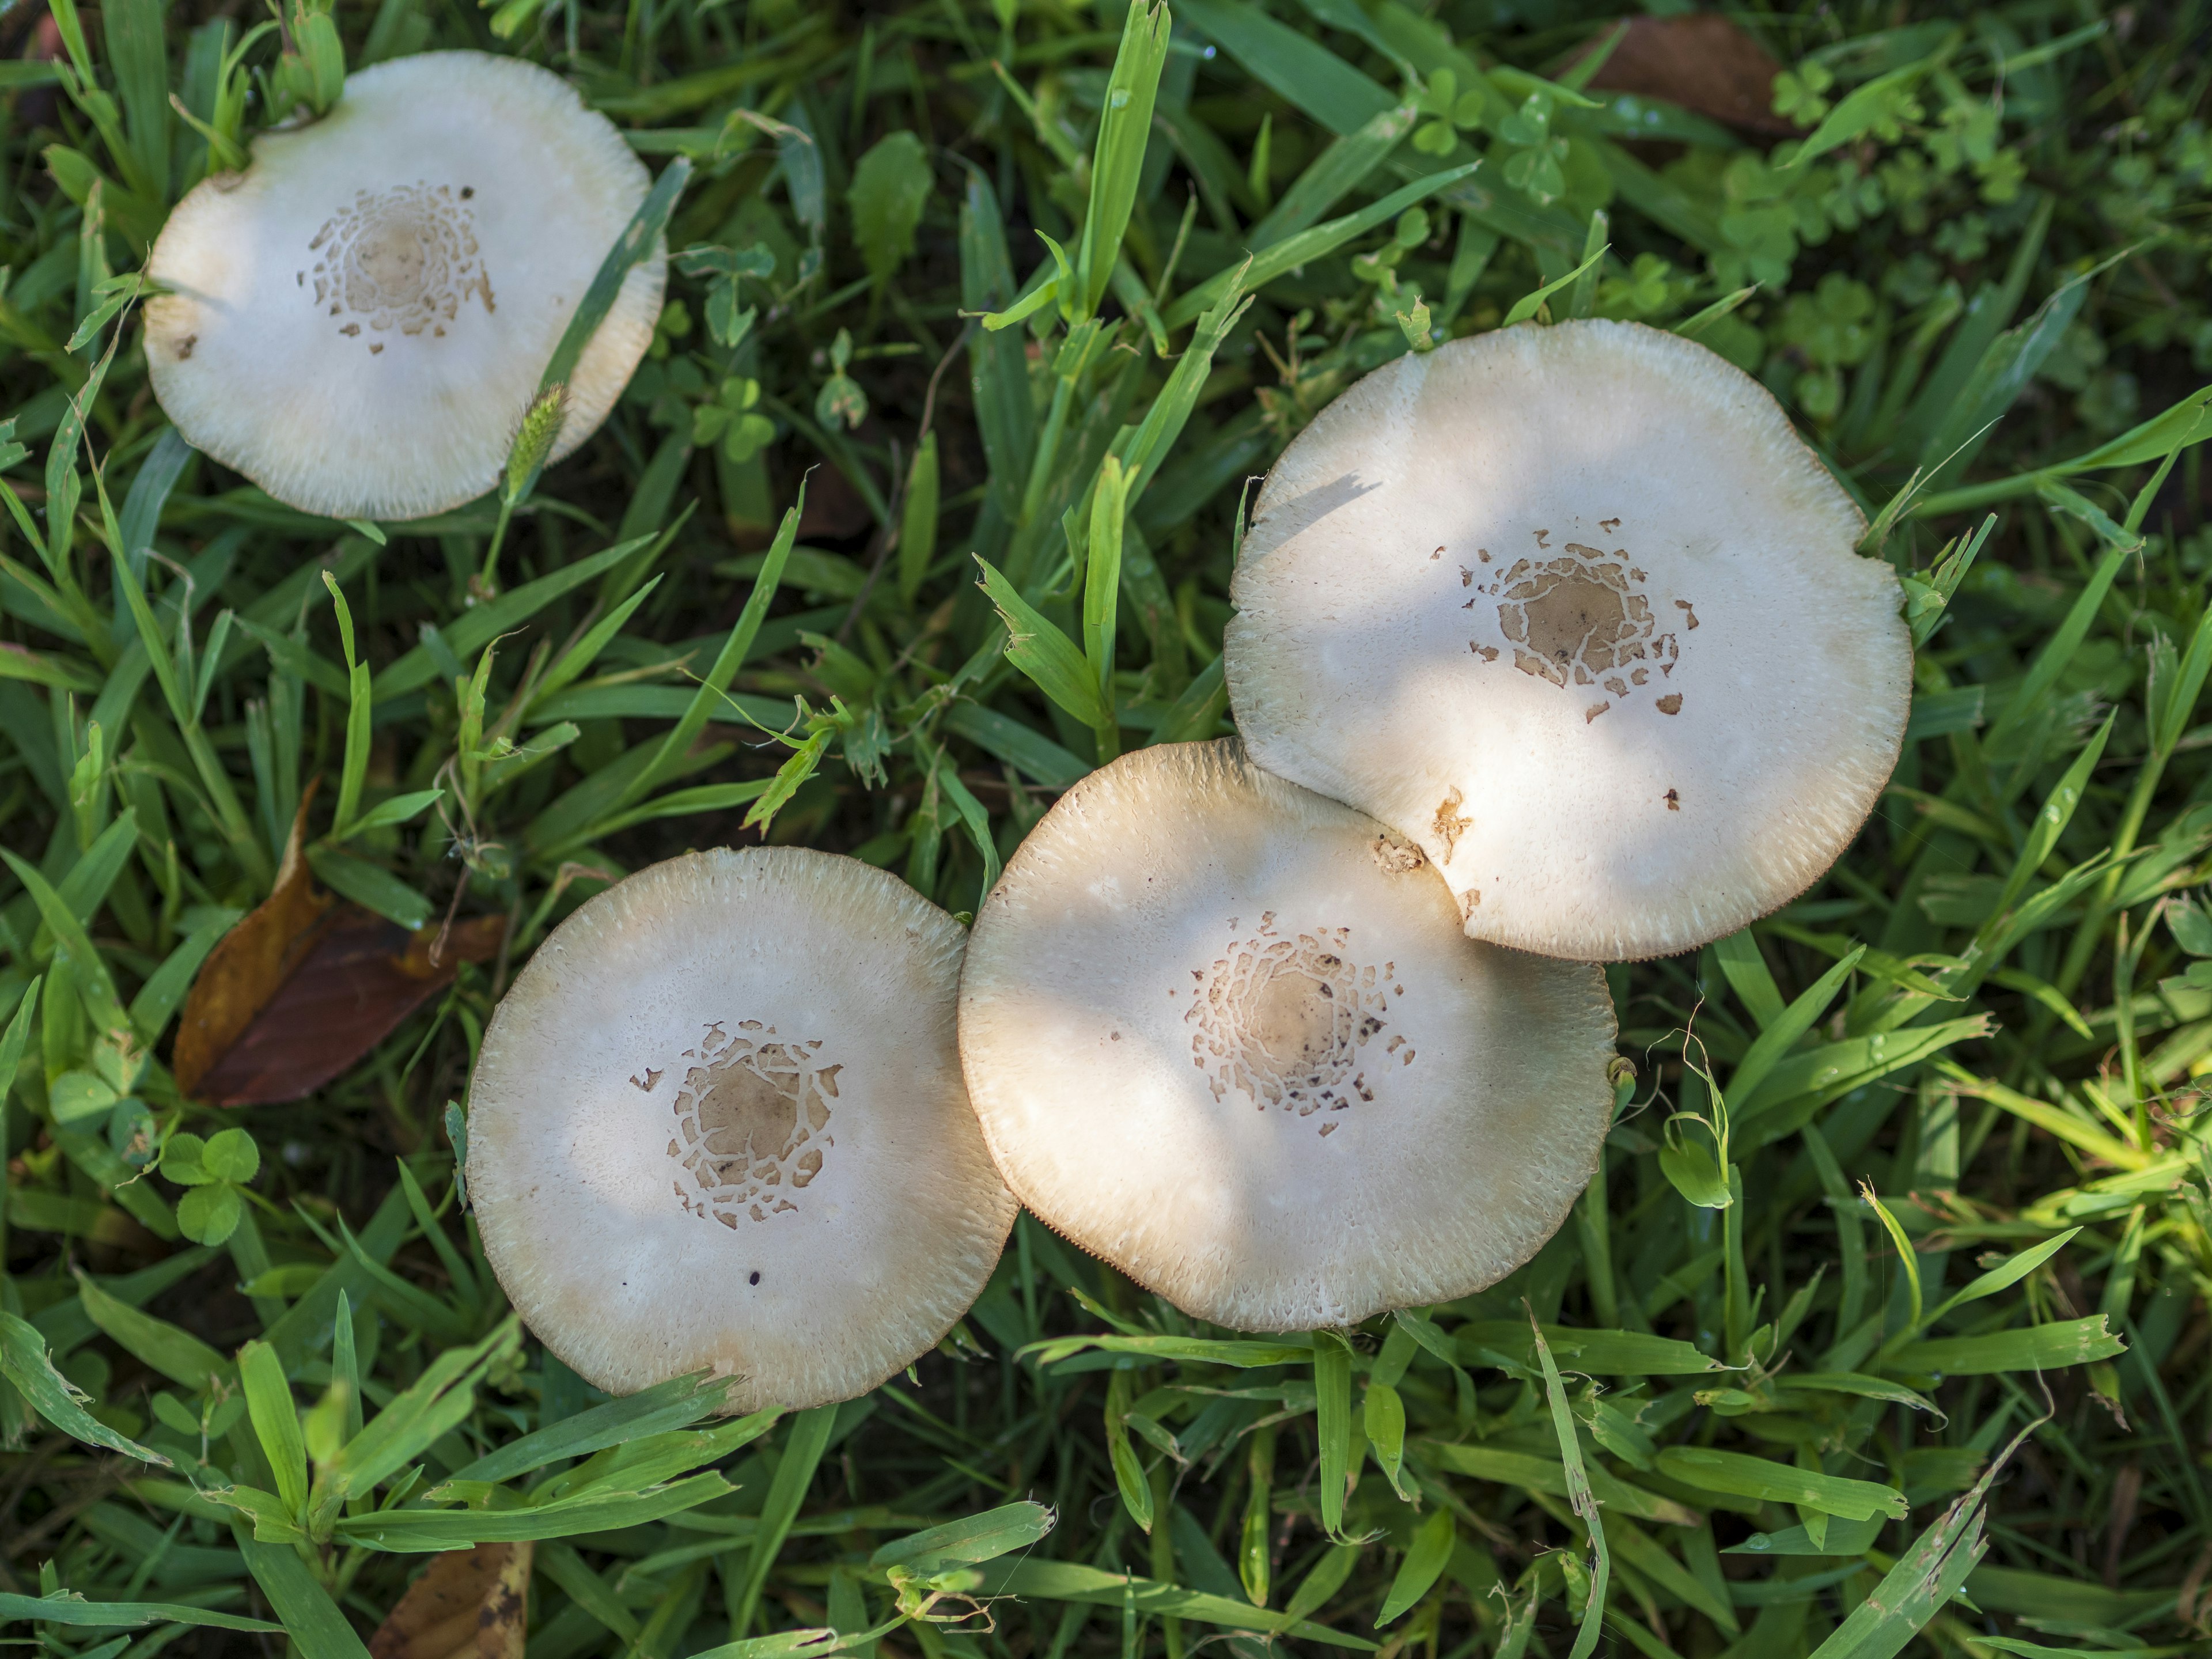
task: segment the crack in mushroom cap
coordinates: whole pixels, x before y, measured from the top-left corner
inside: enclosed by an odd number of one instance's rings
[[[1348,1324],[1387,1309],[1445,1301],[1495,1283],[1553,1235],[1591,1175],[1610,1117],[1613,1012],[1601,970],[1467,940],[1449,893],[1419,850],[1370,818],[1260,769],[1234,741],[1149,747],[1090,775],[1060,799],[1018,848],[976,920],[962,979],[960,1042],[969,1091],[1000,1173],[1039,1218],[1191,1314],[1237,1329],[1291,1330]]]
[[[1829,869],[1871,811],[1899,757],[1910,709],[1911,650],[1892,568],[1854,552],[1864,520],[1762,386],[1703,346],[1635,324],[1579,321],[1495,331],[1396,360],[1352,386],[1289,446],[1265,483],[1233,581],[1224,665],[1238,730],[1261,765],[1376,816],[1420,844],[1449,882],[1471,937],[1579,960],[1629,959],[1681,951],[1729,933],[1790,900]]]
[[[293,507],[331,517],[407,520],[455,507],[492,489],[546,366],[604,258],[647,193],[650,175],[613,125],[555,73],[520,59],[459,50],[400,58],[354,73],[329,116],[258,137],[246,172],[210,176],[173,210],[149,258],[148,276],[167,289],[145,304],[148,362],[155,396],[187,441]],[[665,246],[633,267],[569,379],[567,416],[550,459],[562,459],[597,430],[651,342],[665,284]]]
[[[486,1254],[510,1300],[544,1344],[593,1384],[623,1394],[704,1367],[741,1378],[728,1408],[802,1407],[860,1395],[932,1348],[975,1300],[999,1260],[1017,1205],[994,1169],[963,1086],[954,1030],[963,930],[896,878],[845,856],[780,847],[693,854],[643,870],[586,902],[539,947],[495,1013],[471,1085],[467,1180]]]

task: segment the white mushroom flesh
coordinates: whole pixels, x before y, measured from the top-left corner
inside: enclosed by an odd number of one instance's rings
[[[149,258],[149,276],[167,291],[146,304],[148,358],[155,396],[187,441],[293,506],[336,518],[403,520],[450,508],[491,489],[550,358],[600,265],[647,194],[650,176],[615,127],[552,72],[521,60],[466,51],[404,57],[358,72],[325,119],[260,135],[246,172],[209,178],[174,209]],[[568,412],[552,459],[568,454],[599,426],[651,341],[665,282],[664,246],[635,265],[569,378]]]
[[[1871,811],[1897,759],[1910,709],[1911,650],[1891,567],[1854,552],[1864,520],[1762,386],[1702,346],[1638,325],[1579,322],[1498,331],[1396,360],[1339,397],[1285,451],[1262,490],[1234,581],[1224,664],[1237,723],[1255,758],[1273,771],[1375,815],[1422,845],[1451,885],[1470,936],[1577,960],[1631,959],[1683,951],[1731,932],[1788,901],[1826,872]]]
[[[963,933],[957,922],[890,876],[848,858],[792,848],[694,854],[641,872],[583,905],[532,956],[488,1028],[471,1094],[467,1181],[488,1255],[512,1303],[547,1346],[592,1383],[623,1393],[707,1366],[742,1379],[732,1408],[809,1406],[860,1395],[933,1346],[974,1301],[996,1263],[1017,1206],[992,1166],[963,1086],[954,1030]]]
[[[1028,836],[978,917],[962,983],[961,1045],[972,1099],[1006,1180],[1041,1219],[1192,1314],[1237,1329],[1281,1330],[1335,1325],[1473,1292],[1526,1261],[1556,1229],[1591,1173],[1610,1117],[1613,1011],[1600,970],[1468,942],[1461,933],[1450,894],[1419,851],[1370,818],[1264,772],[1225,743],[1160,746],[1132,753],[1075,786]]]

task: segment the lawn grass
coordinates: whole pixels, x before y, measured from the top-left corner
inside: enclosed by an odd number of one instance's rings
[[[1164,12],[954,0],[868,10],[780,1],[345,4],[335,18],[349,64],[457,46],[525,55],[566,73],[671,185],[672,299],[648,360],[601,434],[520,497],[379,527],[301,514],[185,447],[150,396],[131,276],[171,204],[293,84],[266,32],[223,89],[249,9],[24,3],[0,18],[7,168],[0,175],[0,948],[7,1181],[0,1355],[0,1617],[59,1652],[358,1654],[433,1550],[529,1538],[529,1656],[854,1651],[893,1659],[1183,1658],[1205,1644],[1472,1656],[2187,1653],[2212,1633],[2212,1194],[2202,1073],[2212,1068],[2212,731],[2197,709],[2212,653],[2203,440],[2209,435],[2205,6],[1822,4],[1735,13],[1736,46],[1700,46],[1656,93],[1606,90],[1613,11],[1568,0],[1179,0]],[[1786,909],[1692,956],[1608,969],[1629,1061],[1603,1174],[1536,1259],[1484,1294],[1346,1330],[1255,1343],[1192,1322],[1024,1217],[982,1300],[912,1373],[843,1407],[717,1424],[692,1382],[609,1403],[518,1329],[484,1264],[453,1175],[472,1053],[504,983],[559,918],[619,875],[688,848],[771,841],[853,853],[965,915],[1054,795],[1117,750],[1229,732],[1218,654],[1247,480],[1352,379],[1433,338],[1591,314],[1681,329],[1762,378],[1866,509],[1920,641],[1912,725],[1892,790],[1842,863]],[[449,924],[469,945],[390,1032],[305,1030],[297,1047],[349,1061],[303,1101],[216,1109],[185,1098],[172,1034],[200,963],[275,883],[296,819],[307,870],[396,952]],[[1745,42],[1787,67],[1759,103],[1723,103]],[[1101,558],[1100,479],[1125,497],[1117,556]],[[1115,621],[1084,611],[1085,580],[1119,588]],[[285,40],[328,52],[304,13]]]

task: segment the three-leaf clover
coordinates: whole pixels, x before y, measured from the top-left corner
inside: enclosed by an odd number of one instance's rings
[[[1566,185],[1561,162],[1569,152],[1567,141],[1550,135],[1553,103],[1548,93],[1532,92],[1518,109],[1498,125],[1498,137],[1516,151],[1504,165],[1505,181],[1546,205],[1565,194]]]
[[[1443,156],[1453,149],[1456,130],[1472,129],[1478,125],[1486,100],[1479,88],[1462,94],[1457,91],[1455,75],[1449,69],[1435,70],[1428,83],[1413,99],[1417,110],[1431,118],[1417,129],[1411,141],[1414,148],[1426,154]]]
[[[240,1188],[254,1178],[260,1166],[259,1149],[246,1129],[233,1127],[205,1139],[185,1131],[173,1134],[162,1148],[160,1172],[173,1182],[189,1188],[176,1206],[179,1229],[195,1243],[216,1246],[226,1242],[239,1224],[243,1210]]]
[[[1932,241],[1936,249],[1957,264],[1971,264],[1986,256],[1990,246],[1990,223],[1984,215],[1970,212],[1947,219],[1936,228]]]
[[[1794,71],[1783,71],[1776,76],[1772,86],[1772,111],[1802,127],[1812,127],[1829,112],[1830,102],[1823,94],[1835,83],[1832,72],[1818,62],[1807,62]]]
[[[1673,270],[1670,262],[1649,252],[1638,253],[1626,275],[1602,278],[1600,291],[1600,308],[1604,315],[1632,318],[1649,316],[1665,308],[1676,289],[1669,279]]]
[[[756,456],[775,435],[775,423],[768,416],[753,411],[762,395],[758,380],[738,375],[723,380],[714,401],[700,404],[693,411],[693,442],[704,447],[720,438],[729,461],[740,465]]]

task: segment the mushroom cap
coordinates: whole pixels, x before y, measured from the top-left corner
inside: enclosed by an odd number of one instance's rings
[[[1592,1173],[1610,1120],[1613,1011],[1601,970],[1467,941],[1448,890],[1418,850],[1370,817],[1264,772],[1231,740],[1141,749],[1089,775],[1060,799],[1021,845],[977,918],[962,981],[960,1042],[970,1094],[1000,1171],[1035,1215],[1190,1314],[1236,1329],[1293,1330],[1351,1323],[1387,1309],[1447,1301],[1490,1285],[1524,1261],[1555,1231]]]
[[[168,290],[145,305],[147,355],[155,397],[187,441],[295,507],[333,517],[403,520],[444,510],[482,495],[497,481],[520,422],[579,302],[649,188],[649,174],[613,125],[555,73],[521,59],[458,50],[400,58],[351,75],[338,105],[321,120],[258,136],[246,171],[208,178],[173,210],[149,258],[149,276]],[[634,266],[569,379],[568,414],[551,459],[564,457],[599,428],[651,341],[665,284],[665,244]]]
[[[1492,331],[1395,361],[1350,387],[1290,445],[1266,481],[1233,581],[1224,666],[1237,724],[1255,759],[1273,771],[1371,813],[1419,843],[1444,873],[1471,937],[1581,960],[1630,959],[1681,951],[1732,932],[1801,893],[1830,867],[1871,811],[1898,757],[1911,706],[1911,651],[1892,568],[1855,554],[1863,518],[1761,386],[1701,345],[1638,324],[1579,321]]]
[[[896,878],[849,857],[774,847],[690,854],[640,872],[586,902],[538,947],[487,1028],[471,1089],[466,1178],[488,1258],[513,1304],[547,1346],[595,1385],[622,1394],[708,1366],[742,1378],[729,1408],[805,1407],[861,1395],[930,1349],[974,1302],[997,1262],[1018,1206],[993,1168],[963,1085],[954,1030],[963,930]]]

